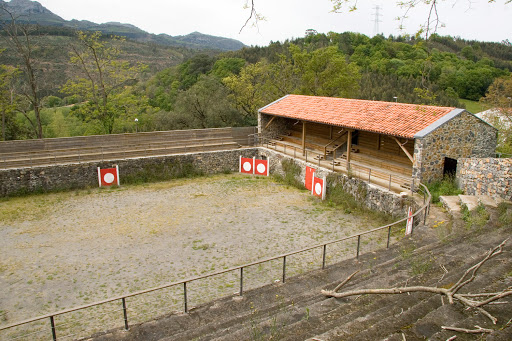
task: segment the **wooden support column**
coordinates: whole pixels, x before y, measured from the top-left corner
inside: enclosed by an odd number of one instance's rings
[[[302,121],[303,125],[302,134],[302,143],[303,155],[305,155],[306,151],[305,152],[306,146],[306,122],[304,121]]]
[[[348,130],[347,143],[347,168],[351,167],[350,166],[351,146],[352,148],[352,130]]]
[[[414,159],[411,155],[407,150],[395,136],[391,136],[400,147],[413,164],[414,164]]]

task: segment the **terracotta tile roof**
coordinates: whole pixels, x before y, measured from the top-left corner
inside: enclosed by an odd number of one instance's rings
[[[367,131],[400,137],[413,138],[416,133],[428,127],[456,108],[450,107],[443,107],[376,101],[296,95],[288,95],[258,110],[262,113],[320,123]]]

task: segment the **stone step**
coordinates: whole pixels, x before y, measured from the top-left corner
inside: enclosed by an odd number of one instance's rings
[[[464,205],[466,206],[469,211],[472,211],[476,209],[479,205],[479,201],[477,196],[471,195],[462,195],[462,194],[457,197],[459,197],[461,206]]]
[[[439,199],[440,201],[447,210],[451,213],[455,212],[459,212],[461,211],[460,200],[459,196],[440,196]]]

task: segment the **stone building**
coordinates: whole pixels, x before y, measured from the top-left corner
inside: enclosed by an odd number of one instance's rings
[[[479,158],[494,157],[498,130],[464,109],[434,106],[363,100],[297,95],[287,95],[260,109],[258,117],[258,133],[264,139],[271,139],[274,143],[299,147],[304,153],[308,148],[323,152],[326,161],[331,157],[333,165],[339,158],[349,166],[353,162],[402,174],[427,183],[442,178],[445,173],[455,174],[458,159],[473,157]]]

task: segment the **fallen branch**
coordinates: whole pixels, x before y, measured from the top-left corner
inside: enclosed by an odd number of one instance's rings
[[[478,328],[472,330],[470,329],[454,327],[442,326],[441,328],[445,330],[448,330],[453,331],[466,333],[473,334],[488,333],[492,333],[493,331],[492,329],[488,329],[480,327],[481,326],[476,325],[475,328]]]
[[[426,292],[448,297],[449,304],[453,304],[455,300],[461,303],[469,309],[474,309],[490,319],[495,325],[498,320],[483,308],[483,306],[512,294],[512,288],[507,288],[501,292],[495,293],[458,294],[458,291],[475,279],[478,271],[488,260],[502,253],[504,245],[508,240],[508,238],[497,246],[487,252],[482,260],[474,265],[467,269],[457,282],[449,288],[442,288],[426,286],[408,286],[391,288],[361,289],[352,290],[344,292],[336,292],[342,287],[358,272],[356,271],[348,277],[333,290],[321,290],[322,294],[328,297],[340,298],[358,295],[371,294],[399,294],[415,292]],[[487,298],[484,300],[478,300],[478,298]]]

